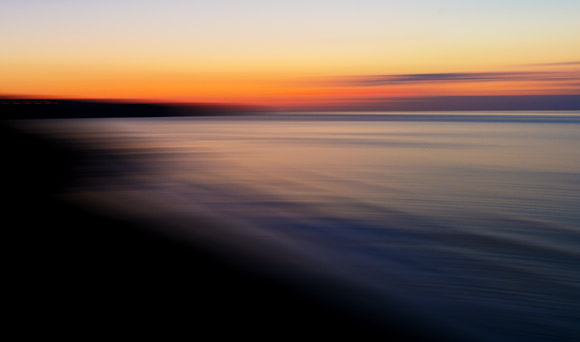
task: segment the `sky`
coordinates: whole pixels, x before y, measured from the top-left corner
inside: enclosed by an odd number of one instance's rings
[[[364,104],[370,101],[418,97],[557,95],[580,95],[580,0],[441,0],[437,1],[417,0],[400,1],[380,0],[295,0],[291,1],[237,0],[188,1],[184,0],[0,0],[0,94],[38,97],[127,99],[144,101],[248,103],[289,108],[347,104]]]

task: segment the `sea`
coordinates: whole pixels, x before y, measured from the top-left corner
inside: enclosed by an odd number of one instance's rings
[[[379,316],[382,309],[416,317],[475,341],[580,341],[580,112],[412,112],[262,113],[254,115],[153,118],[35,120],[21,124],[99,152],[99,160],[82,170],[85,179],[66,191],[71,196],[106,199],[107,205],[121,207],[143,202],[126,210],[180,225],[180,235],[202,240],[227,254],[236,249],[259,257],[261,268],[283,275],[286,269],[291,278],[318,276],[352,285],[360,292],[337,291],[334,295],[354,302],[363,300],[356,295],[363,292],[365,304]],[[221,223],[225,228],[206,228],[191,223],[199,217]]]

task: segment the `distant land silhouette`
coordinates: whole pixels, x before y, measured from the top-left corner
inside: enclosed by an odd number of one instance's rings
[[[0,97],[0,111],[2,119],[38,119],[61,118],[112,118],[135,117],[165,117],[188,116],[227,115],[247,114],[265,111],[264,108],[253,106],[226,104],[200,103],[182,104],[148,103],[102,101],[80,99],[76,100],[66,99],[29,99]]]
[[[208,116],[219,115],[244,115],[262,113],[272,111],[272,108],[247,105],[208,103],[152,103],[78,99],[35,99],[0,96],[0,119],[38,119],[61,118],[97,118],[164,117]],[[444,96],[387,98],[345,99],[325,104],[305,105],[290,105],[276,108],[277,111],[378,111],[394,112],[417,111],[500,111],[525,110],[529,111],[560,110],[580,110],[580,95],[504,95],[500,96]]]

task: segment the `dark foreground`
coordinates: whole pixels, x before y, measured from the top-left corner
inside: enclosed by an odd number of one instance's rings
[[[90,159],[88,152],[76,149],[72,146],[17,131],[1,123],[4,221],[3,228],[7,267],[4,279],[12,327],[22,336],[33,334],[58,337],[127,336],[149,336],[198,338],[204,336],[215,338],[247,337],[265,339],[292,338],[355,338],[359,340],[450,340],[450,336],[442,336],[411,321],[372,321],[365,312],[353,310],[337,301],[324,300],[304,288],[299,288],[243,267],[235,266],[206,249],[158,234],[145,223],[120,215],[61,200],[55,195],[75,180],[77,170]]]

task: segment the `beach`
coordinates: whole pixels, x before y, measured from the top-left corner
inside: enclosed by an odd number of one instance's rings
[[[146,322],[135,330],[167,325],[196,334],[203,332],[228,336],[343,336],[408,340],[570,340],[578,335],[575,306],[578,302],[577,254],[580,165],[574,155],[580,125],[577,113],[507,113],[493,114],[338,114],[189,118],[144,118],[37,120],[13,123],[3,136],[8,153],[5,171],[10,205],[6,212],[17,219],[10,230],[17,234],[15,283],[29,307],[42,307],[48,317],[54,307],[63,306],[92,318],[87,320],[69,314],[62,319],[113,327],[129,317]],[[110,312],[106,319],[96,313],[98,309]]]
[[[198,230],[216,230],[223,234],[228,228],[206,217],[190,215],[181,224],[159,209],[146,215],[134,207],[154,211],[150,205],[159,203],[116,193],[112,190],[100,188],[90,196],[77,192],[89,170],[100,176],[113,176],[97,166],[106,153],[45,134],[33,133],[3,122],[1,126],[4,157],[3,177],[4,181],[5,242],[8,259],[6,278],[10,328],[22,336],[58,336],[62,338],[105,337],[114,335],[119,337],[196,338],[207,336],[218,338],[246,337],[268,339],[278,336],[301,338],[305,335],[322,338],[345,336],[405,340],[422,335],[404,326],[398,326],[395,319],[387,324],[368,321],[368,315],[344,303],[330,301],[328,296],[317,296],[318,292],[332,290],[320,287],[329,280],[317,276],[299,281],[299,287],[287,277],[293,273],[291,268],[274,273],[251,263],[258,260],[248,248],[233,248],[224,252],[217,236],[185,236],[178,231],[184,226]],[[136,201],[129,206],[124,200]]]

